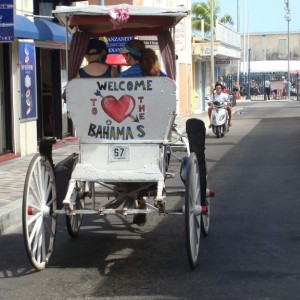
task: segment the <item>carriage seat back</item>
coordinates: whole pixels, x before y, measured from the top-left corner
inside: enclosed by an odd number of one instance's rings
[[[140,78],[74,79],[67,84],[66,93],[68,109],[76,129],[76,134],[82,143],[101,143],[118,142],[163,141],[169,132],[170,128],[170,121],[174,116],[176,105],[176,90],[174,81],[164,77],[143,77]]]
[[[143,77],[139,78],[99,78],[73,79],[67,84],[66,91],[67,105],[76,130],[76,134],[79,139],[81,151],[81,162],[89,162],[101,159],[105,161],[105,166],[97,161],[98,168],[119,168],[118,164],[123,164],[122,160],[110,165],[111,156],[122,152],[122,147],[131,154],[131,158],[138,158],[148,165],[156,162],[160,152],[159,145],[167,140],[172,127],[175,116],[176,104],[176,89],[174,80],[164,77]],[[141,167],[141,162],[137,162],[135,167],[131,162],[129,167],[135,169]]]

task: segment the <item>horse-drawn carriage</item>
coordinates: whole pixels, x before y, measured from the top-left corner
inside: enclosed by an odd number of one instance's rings
[[[205,127],[203,122],[197,119],[188,120],[186,126],[186,134],[182,134],[174,123],[176,116],[175,53],[172,37],[175,25],[189,13],[184,8],[149,8],[124,5],[112,6],[58,7],[53,13],[59,20],[73,35],[70,52],[69,69],[69,81],[66,87],[66,96],[68,107],[79,141],[79,153],[71,155],[57,164],[53,165],[51,140],[40,141],[40,151],[32,159],[26,177],[23,202],[23,226],[24,238],[28,256],[33,266],[39,270],[45,268],[53,251],[57,218],[61,213],[66,215],[68,233],[73,237],[78,235],[84,214],[97,214],[101,217],[113,214],[133,217],[133,224],[143,225],[149,212],[164,215],[180,212],[168,210],[166,204],[170,197],[181,196],[183,200],[181,212],[185,217],[187,251],[190,265],[193,269],[197,262],[201,231],[204,235],[208,234],[210,214],[209,197],[214,194],[207,186],[207,177],[204,151],[205,147]],[[75,77],[90,37],[128,35],[157,35],[162,58],[168,77],[112,78],[95,78],[83,79]],[[170,160],[176,151],[184,151],[186,155],[178,159],[178,172],[183,182],[183,188],[172,188],[167,185],[167,180],[175,175],[167,171]]]

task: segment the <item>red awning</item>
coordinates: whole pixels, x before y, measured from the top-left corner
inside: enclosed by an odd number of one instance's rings
[[[114,65],[127,65],[125,58],[122,54],[109,54],[107,57],[106,62],[107,64]]]

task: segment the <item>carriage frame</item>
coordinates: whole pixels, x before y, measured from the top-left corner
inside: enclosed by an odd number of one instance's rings
[[[215,194],[208,186],[205,157],[205,125],[201,120],[195,119],[188,120],[185,134],[180,131],[174,122],[176,117],[175,48],[171,38],[176,24],[190,13],[183,8],[149,8],[126,5],[111,5],[113,6],[58,7],[53,13],[73,36],[70,53],[69,79],[66,89],[66,99],[79,141],[79,153],[72,154],[54,166],[52,158],[52,148],[53,140],[44,140],[40,142],[40,151],[33,158],[29,166],[25,180],[22,211],[24,240],[29,260],[35,269],[40,270],[45,268],[54,249],[57,219],[59,215],[64,214],[68,231],[71,237],[78,236],[84,214],[96,214],[101,217],[115,214],[133,217],[133,223],[143,227],[147,214],[154,213],[159,215],[182,214],[185,220],[187,253],[190,267],[195,269],[198,258],[201,232],[205,237],[208,233],[210,220],[210,198]],[[79,40],[83,41],[92,36],[118,36],[127,35],[157,35],[168,77],[119,78],[101,79],[82,79],[74,78],[74,65],[79,54],[85,51],[87,44],[83,43],[74,50]],[[178,173],[183,183],[182,188],[167,187],[166,181],[176,175],[168,171],[169,162],[172,157],[178,161]],[[183,199],[181,210],[167,210],[167,199],[177,195]],[[130,15],[126,20],[114,19],[117,13],[121,15],[125,11]],[[99,204],[98,198],[106,199],[105,203]],[[178,156],[177,152],[186,152],[185,156]]]

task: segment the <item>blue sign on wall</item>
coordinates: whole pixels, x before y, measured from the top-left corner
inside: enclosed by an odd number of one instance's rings
[[[20,42],[19,45],[20,74],[21,110],[21,121],[25,121],[35,119],[37,118],[37,108],[36,85],[36,75],[35,52],[35,47],[33,43],[26,43]]]
[[[129,36],[113,37],[109,37],[111,36],[107,37],[108,45],[108,53],[111,54],[119,54],[121,49],[123,48],[126,43],[134,38],[134,36]]]
[[[1,0],[0,9],[0,41],[1,43],[6,42],[13,42],[14,38],[14,31],[13,10],[13,0],[4,0],[2,1]],[[5,2],[6,3],[3,3],[1,2]]]

